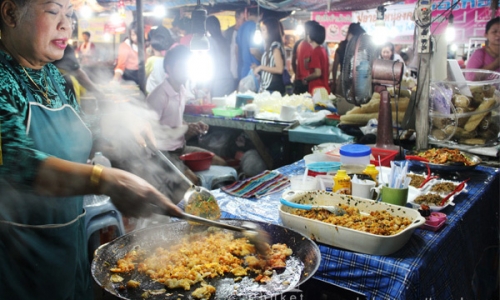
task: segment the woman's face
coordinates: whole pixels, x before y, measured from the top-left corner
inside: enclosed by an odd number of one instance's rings
[[[381,51],[381,55],[382,59],[386,60],[390,60],[392,55],[392,52],[390,48],[388,47],[383,47]]]
[[[27,62],[26,65],[30,67],[38,68],[48,63],[62,58],[69,38],[71,37],[72,29],[72,21],[73,7],[70,0],[32,0],[27,9],[25,14],[21,15],[18,9],[16,12],[16,21],[15,26],[6,28],[9,32],[6,38],[2,39],[4,44],[10,43],[9,48],[12,52],[16,52],[12,54]]]
[[[130,39],[132,43],[137,44],[137,34],[135,30],[131,30],[130,33]]]
[[[492,46],[499,47],[500,47],[500,23],[497,23],[493,24],[485,35],[488,41],[488,44],[491,48]]]

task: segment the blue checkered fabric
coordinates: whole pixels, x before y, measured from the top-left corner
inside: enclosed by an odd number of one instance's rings
[[[322,256],[321,264],[314,278],[365,294],[368,299],[486,299],[488,291],[480,288],[486,286],[494,287],[496,272],[490,275],[480,265],[490,266],[487,255],[493,253],[492,261],[498,257],[499,233],[499,170],[494,168],[479,166],[475,169],[458,173],[442,173],[440,177],[460,181],[470,177],[467,188],[469,192],[458,195],[454,201],[456,206],[449,206],[440,212],[447,214],[448,219],[444,227],[436,232],[420,229],[416,230],[407,244],[395,253],[387,256],[377,256],[358,253],[320,244]],[[281,192],[259,199],[245,199],[231,196],[221,192],[214,191],[223,212],[222,217],[255,220],[281,224],[278,208]],[[285,175],[303,174],[304,170],[304,160],[276,170]],[[426,171],[412,165],[411,170],[420,173]]]

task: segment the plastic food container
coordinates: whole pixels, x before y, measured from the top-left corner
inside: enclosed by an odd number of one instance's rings
[[[371,149],[369,146],[357,144],[349,144],[341,147],[340,150],[340,162],[344,165],[366,165],[370,164]]]
[[[500,104],[500,73],[485,70],[467,69],[462,71],[463,80],[451,81],[439,81],[431,83],[429,114],[430,129],[429,138],[430,143],[448,147],[458,145],[462,147],[492,146],[498,144],[499,122],[498,108]]]
[[[197,171],[201,171],[209,169],[211,165],[212,159],[214,155],[214,153],[210,152],[194,152],[182,155],[179,157],[184,163],[188,168],[195,172]]]
[[[212,114],[212,109],[216,107],[216,105],[211,103],[207,104],[199,105],[195,105],[189,104],[185,105],[185,110],[184,112],[188,114]]]
[[[249,95],[237,95],[236,98],[236,103],[235,108],[239,108],[245,105],[253,102],[254,98],[253,96]]]
[[[315,177],[309,176],[304,177],[303,175],[294,175],[290,177],[290,186],[292,190],[301,191],[313,191],[317,189],[317,181]]]
[[[243,114],[243,110],[239,108],[235,109],[225,108],[215,108],[211,110],[215,116],[234,117],[239,116]]]
[[[379,166],[379,156],[380,158],[380,165],[382,166],[391,167],[390,162],[394,160],[394,159],[398,153],[398,150],[390,150],[378,148],[371,148],[371,156],[374,158],[370,160],[370,164],[372,164],[376,166]]]
[[[426,220],[417,210],[409,208],[361,198],[321,191],[304,192],[286,191],[281,195],[285,200],[306,205],[326,205],[331,206],[341,204],[345,204],[350,206],[354,206],[363,214],[368,214],[373,211],[387,210],[394,216],[406,217],[412,220],[412,224],[400,232],[394,235],[388,236],[377,235],[327,223],[317,220],[310,219],[293,214],[293,208],[282,205],[279,208],[280,216],[285,227],[289,227],[298,231],[307,236],[313,236],[317,242],[357,252],[376,255],[388,255],[395,252],[404,246],[409,240],[415,229],[423,225]]]

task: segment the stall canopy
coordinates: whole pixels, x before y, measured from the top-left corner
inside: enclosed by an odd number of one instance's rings
[[[343,11],[362,10],[374,8],[382,4],[387,5],[398,1],[370,0],[333,0],[329,1],[307,0],[258,0],[260,6],[266,9],[276,11],[285,11],[290,12],[295,10],[310,11],[332,10],[337,11]],[[216,10],[229,10],[256,4],[257,0],[253,1],[229,0],[202,0],[201,3],[204,7],[210,7]],[[144,5],[151,4],[161,4],[167,8],[177,8],[197,5],[197,0],[165,0],[161,1],[156,1],[150,3],[147,1],[143,1]],[[102,6],[107,7],[115,5],[118,1],[116,0],[98,0],[97,2]],[[124,1],[126,5],[135,5],[135,1]]]

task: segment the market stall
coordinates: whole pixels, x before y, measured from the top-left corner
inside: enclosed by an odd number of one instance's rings
[[[485,298],[491,291],[492,286],[485,269],[489,263],[485,259],[497,250],[492,246],[498,243],[498,192],[499,176],[498,169],[479,166],[473,170],[457,173],[442,173],[441,176],[456,180],[471,179],[468,183],[467,193],[459,195],[455,200],[455,206],[450,206],[443,210],[447,217],[445,227],[435,232],[418,228],[405,246],[393,254],[381,256],[358,253],[326,245],[319,243],[322,260],[318,271],[313,278],[363,294],[369,299],[426,299]],[[223,212],[222,217],[227,218],[248,219],[279,224],[283,221],[279,215],[279,202],[283,191],[259,198],[242,198],[229,195],[217,189],[214,193]],[[305,166],[303,160],[278,169],[277,171],[286,175],[303,174]],[[418,172],[424,171],[416,167],[411,167]]]

